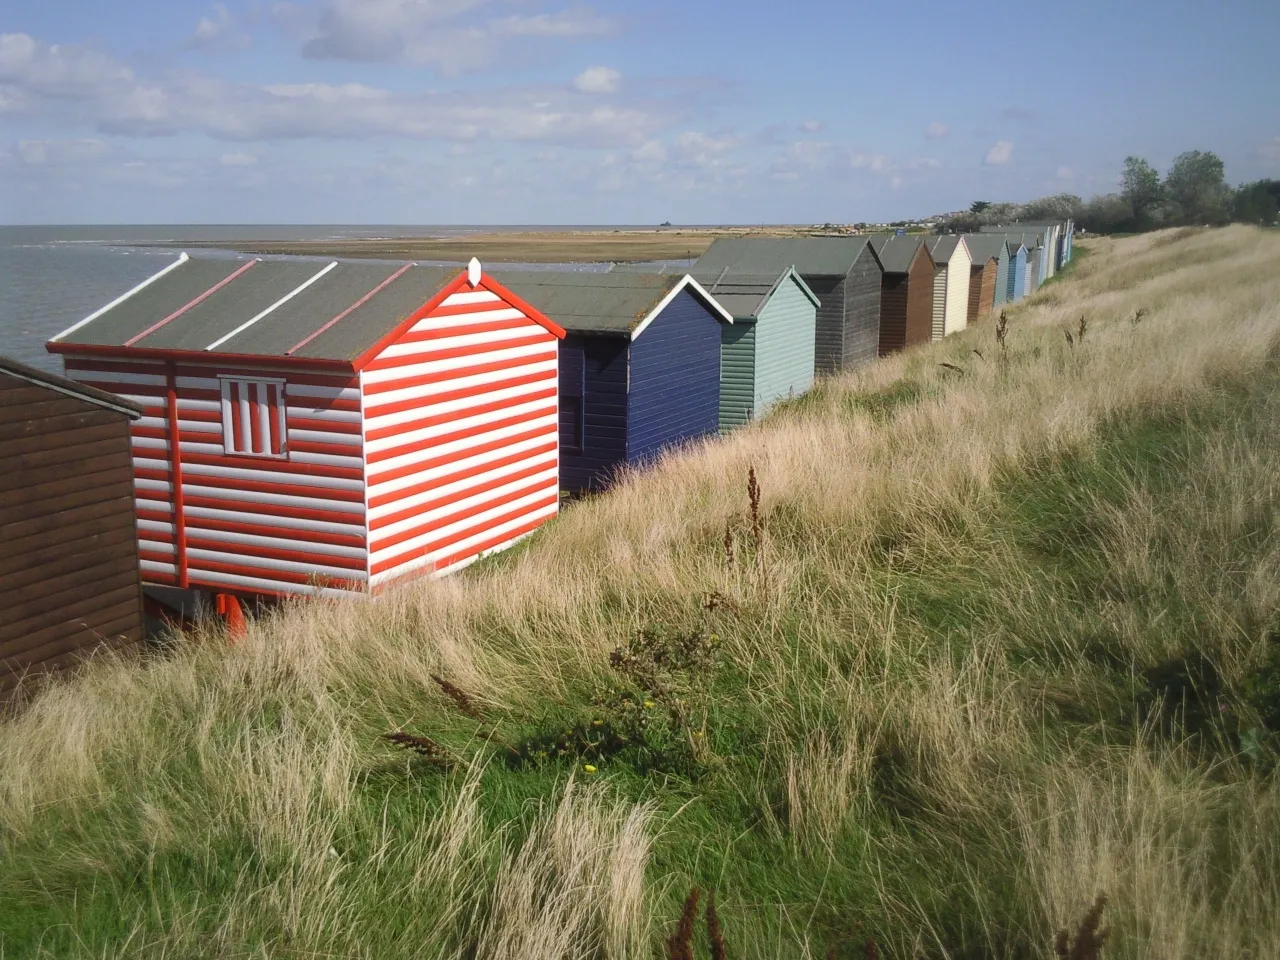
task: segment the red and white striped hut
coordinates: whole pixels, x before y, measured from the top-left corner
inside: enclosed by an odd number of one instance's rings
[[[63,356],[69,378],[130,398],[145,409],[132,434],[143,582],[154,585],[262,595],[377,590],[397,577],[450,572],[533,531],[558,511],[557,350],[565,331],[484,274],[475,259],[465,272],[409,264],[195,259],[184,254],[171,265],[54,338],[47,349]]]

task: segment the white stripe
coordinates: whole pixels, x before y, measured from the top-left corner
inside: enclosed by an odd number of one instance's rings
[[[433,510],[423,512],[372,531],[370,537],[370,547],[375,557],[388,551],[395,552],[398,546],[379,546],[388,539],[406,531],[416,529],[432,523],[436,519],[507,495],[520,487],[534,485],[545,494],[547,486],[556,486],[559,472],[553,467],[530,477],[524,477],[495,488],[487,489]],[[456,491],[476,482],[471,479],[450,486]],[[443,488],[438,491],[431,491],[437,496],[448,495]],[[410,505],[407,501],[399,505],[402,509]],[[512,508],[519,501],[512,501]]]
[[[374,483],[374,476],[425,460],[466,450],[489,442],[506,438],[522,432],[543,429],[550,436],[556,436],[558,429],[558,415],[554,411],[546,416],[499,429],[488,431],[479,435],[445,443],[390,458],[377,464],[369,463],[367,473]]]
[[[58,341],[69,335],[125,301],[140,291],[186,262],[190,257],[183,251],[176,260],[155,274],[140,283],[128,291],[52,338],[52,342]]]
[[[369,497],[384,496],[414,485],[425,483],[440,477],[499,459],[505,456],[511,456],[528,451],[537,446],[545,443],[552,437],[550,433],[532,438],[449,463],[394,479],[380,482],[370,477]]]
[[[168,522],[164,522],[145,519],[138,519],[137,524],[139,531],[164,533],[172,535],[175,531],[175,524]]]
[[[170,564],[144,559],[140,563],[140,569],[145,573],[167,574],[176,576],[176,565]]]
[[[410,332],[422,332],[438,330],[445,330],[458,325],[499,320],[508,320],[525,319],[525,314],[521,311],[503,304],[495,309],[460,315],[446,316],[430,315],[414,324]],[[425,344],[410,343],[402,345],[423,350]],[[513,334],[512,330],[491,331],[509,336]],[[388,349],[378,356],[382,357],[392,355]],[[437,343],[440,341],[432,340],[426,343]]]
[[[139,538],[139,549],[154,552],[172,555],[176,553],[175,545],[144,538]]]
[[[133,465],[135,470],[141,470],[145,469],[163,471],[168,472],[171,468],[169,461],[143,458],[135,456],[133,459]]]
[[[336,387],[307,384],[300,384],[288,382],[288,392],[291,397],[315,397],[333,400],[337,399],[358,400],[360,396],[359,387]]]
[[[312,277],[252,318],[206,347],[205,351],[211,351],[215,349],[250,327],[299,294],[337,266],[338,261],[332,261]]]
[[[391,546],[375,548],[371,551],[371,567],[390,557],[411,551],[475,526],[481,527],[482,532],[492,535],[493,531],[486,528],[487,522],[495,517],[507,512],[520,510],[547,496],[554,488],[533,492],[515,501],[494,507],[481,513],[447,525],[431,529],[420,535]],[[442,549],[450,553],[454,552],[457,547],[449,546]]]
[[[556,405],[554,398],[542,398],[517,404],[494,411],[486,411],[476,414],[458,416],[448,422],[414,430],[407,430],[391,436],[369,441],[365,445],[366,456],[394,449],[406,445],[461,430],[528,413],[548,407],[554,412]]]
[[[359,457],[348,457],[294,450],[289,453],[288,458],[291,462],[311,464],[345,469],[362,470],[365,461]]]
[[[409,399],[418,400],[425,404],[436,394],[476,386],[481,386],[524,375],[557,370],[557,361],[553,353],[546,359],[533,358],[527,363],[501,370],[444,379],[436,383],[389,390],[383,393],[367,395],[365,401],[366,413],[381,406]]]
[[[289,474],[266,470],[183,463],[184,476],[202,476],[270,483],[287,483],[302,486],[313,486],[319,488],[359,492],[364,490],[364,481],[334,478],[318,474]]]
[[[263,536],[209,529],[200,527],[188,519],[187,529],[188,537],[193,537],[220,542],[278,549],[288,549],[316,555],[319,560],[326,555],[361,560],[366,559],[366,551],[362,548],[317,543],[278,537]]]
[[[457,292],[450,295],[441,303],[441,307],[450,307],[500,301],[500,297],[486,289],[477,291]]]
[[[258,416],[259,438],[261,442],[261,448],[254,451],[263,454],[271,454],[272,425],[270,397],[270,388],[267,384],[255,383],[250,386],[256,395],[258,406]]]
[[[188,548],[187,555],[191,566],[196,567],[201,559],[268,570],[272,569],[304,574],[317,573],[344,579],[357,580],[365,580],[365,573],[360,570],[352,570],[307,562],[298,562],[194,548]]]
[[[227,454],[227,451],[222,444],[214,444],[200,443],[192,441],[180,441],[180,449],[183,454],[199,454],[211,456],[222,456]]]
[[[364,516],[364,503],[332,500],[315,497],[286,495],[247,490],[200,486],[184,483],[184,494],[193,497],[200,497],[231,502],[240,501],[265,504],[281,507],[293,507],[305,509],[321,509],[331,512]],[[146,483],[158,484],[158,481],[138,481],[139,485]],[[168,484],[161,484],[167,491]]]
[[[288,440],[297,441],[336,444],[360,447],[362,440],[359,434],[354,434],[317,431],[291,428],[288,432]]]
[[[549,520],[558,514],[558,504],[552,504],[529,512],[500,525],[480,531],[476,534],[431,555],[433,558],[458,552],[469,548],[475,544],[538,519]],[[526,535],[521,535],[495,547],[485,550],[482,555],[486,556],[500,551]],[[477,558],[482,554],[476,554]]]
[[[232,510],[227,510],[198,506],[184,506],[184,513],[189,523],[194,525],[198,519],[231,521],[287,529],[296,529],[360,537],[364,535],[364,525],[358,521],[350,524],[295,518],[279,514],[262,515]]]
[[[133,448],[156,449],[168,451],[169,447],[167,440],[160,438],[143,437],[134,435],[131,435],[131,444]]]
[[[235,400],[238,408],[233,415],[238,414],[240,429],[240,447],[236,448],[236,452],[243,452],[252,450],[252,444],[250,414],[247,383],[238,381],[232,383]],[[234,433],[231,438],[234,447]]]
[[[184,410],[211,413],[221,413],[221,404],[220,400],[211,401],[207,400],[187,398],[178,395],[177,400],[177,407],[180,412]]]
[[[441,496],[446,496],[465,489],[499,479],[507,475],[521,471],[531,465],[532,457],[479,473],[460,480],[456,480],[404,498],[369,509],[368,517],[370,522],[400,511],[422,505]],[[554,473],[558,472],[553,453],[551,457],[552,463],[548,469]]]
[[[171,502],[146,499],[135,497],[135,508],[138,510],[149,510],[155,512],[166,513],[172,515],[174,511]]]
[[[475,395],[432,404],[424,404],[420,407],[368,419],[368,432],[411,423],[427,417],[453,413],[462,413],[469,408],[492,402],[510,401],[534,392],[557,387],[554,378],[547,381],[527,383]]]
[[[366,385],[379,384],[426,375],[444,373],[482,363],[486,363],[530,357],[548,356],[556,349],[554,343],[538,343],[515,347],[510,347],[486,352],[481,356],[469,354],[386,369],[361,372],[362,380]]]
[[[146,478],[135,478],[135,491],[153,491],[163,493],[170,493],[172,489],[172,484],[168,481],[154,480]]]
[[[194,577],[202,582],[238,587],[250,590],[266,590],[281,593],[291,593],[309,596],[317,596],[337,599],[363,595],[363,592],[319,587],[288,582],[246,577],[219,572],[189,570],[189,577]],[[345,579],[359,579],[349,577]]]
[[[348,423],[361,423],[361,416],[359,411],[348,411],[317,407],[287,406],[287,413],[290,420],[299,419],[329,421]],[[291,386],[289,391],[290,395],[297,390]]]

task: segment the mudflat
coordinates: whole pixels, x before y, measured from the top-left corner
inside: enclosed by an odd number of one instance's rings
[[[261,255],[297,255],[384,259],[465,262],[474,256],[485,262],[572,263],[672,260],[698,257],[717,237],[750,235],[787,236],[814,233],[813,229],[783,226],[759,228],[726,228],[478,233],[440,238],[390,238],[368,239],[197,241],[184,243],[185,248],[214,248]]]

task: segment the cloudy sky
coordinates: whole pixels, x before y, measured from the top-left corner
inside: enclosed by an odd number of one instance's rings
[[[856,0],[354,0],[0,0],[0,223],[623,223],[802,222],[897,218],[965,207],[974,199],[1022,200],[1063,190],[1083,195],[1112,190],[1122,159],[1135,152],[1163,168],[1183,149],[1211,149],[1223,156],[1231,182],[1280,175],[1280,3],[1147,0],[998,4],[970,2],[863,3]]]

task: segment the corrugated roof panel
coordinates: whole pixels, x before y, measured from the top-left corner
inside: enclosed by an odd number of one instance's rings
[[[398,325],[429,301],[461,272],[458,268],[414,266],[296,352],[293,356],[318,359],[354,359],[395,329]],[[351,307],[363,294],[347,301],[345,289],[343,295],[329,300],[325,310],[333,310],[315,325],[312,332]],[[395,272],[394,268],[388,270],[366,288],[366,292],[375,288],[381,281]]]
[[[143,289],[65,338],[66,343],[119,346],[188,304],[244,266],[245,261],[191,259],[172,270],[164,277]]]
[[[493,275],[495,279],[569,332],[629,334],[653,309],[682,278],[683,274],[660,274],[624,272],[593,273],[585,272],[513,271]]]
[[[885,272],[907,273],[924,239],[921,235],[881,235],[870,238]]]
[[[959,237],[952,235],[938,236],[928,238],[926,243],[936,263],[949,263],[959,245]]]
[[[169,323],[137,342],[135,346],[152,349],[202,350],[290,293],[325,266],[322,262],[259,262]],[[254,352],[239,349],[235,337],[223,347],[230,352]]]

